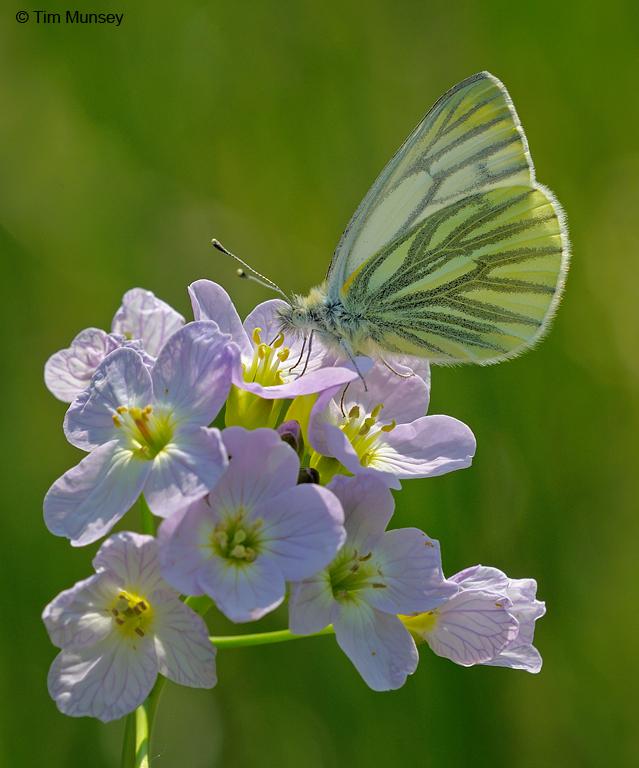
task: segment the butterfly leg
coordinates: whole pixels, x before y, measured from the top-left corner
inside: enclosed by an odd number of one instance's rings
[[[304,367],[302,371],[298,376],[298,378],[306,373],[310,360],[312,349],[314,330],[312,330],[309,336],[308,343],[308,350]]]
[[[295,363],[292,367],[287,370],[289,374],[299,365],[303,357],[306,348],[307,338],[306,334],[304,334],[303,343],[299,357]]]
[[[349,359],[353,365],[363,385],[365,391],[368,391],[367,385],[364,376],[361,371],[359,367],[356,359],[349,346],[342,341],[340,341],[340,345],[346,355]]]
[[[393,368],[384,358],[380,358],[381,361],[385,367],[386,367],[393,373],[399,377],[405,379],[410,378],[416,375],[415,373],[411,372],[407,374],[403,374]]]

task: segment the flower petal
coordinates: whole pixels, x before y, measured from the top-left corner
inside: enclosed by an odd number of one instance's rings
[[[166,517],[183,508],[192,501],[205,495],[218,481],[223,474],[228,463],[227,455],[221,439],[219,430],[202,427],[196,429],[185,429],[178,432],[174,438],[150,464],[151,468],[145,487],[145,497],[153,513],[162,517]]]
[[[204,620],[175,596],[158,603],[154,600],[155,612],[154,632],[155,638],[155,648],[158,660],[160,673],[178,684],[202,688],[212,688],[217,682],[215,662],[216,651],[209,640],[207,627]]]
[[[329,564],[344,542],[346,535],[343,525],[344,516],[340,502],[330,491],[315,484],[302,484],[294,487],[274,497],[260,502],[254,511],[254,516],[265,521],[261,530],[262,545],[269,557],[281,570],[286,580],[297,581],[310,577]]]
[[[211,549],[204,546],[214,528],[214,513],[204,497],[194,502],[183,510],[173,514],[161,524],[158,535],[160,563],[163,577],[179,592],[190,595],[201,595],[204,591],[198,580],[200,571],[205,568],[211,555]]]
[[[369,687],[377,691],[393,690],[401,687],[408,676],[416,670],[418,662],[418,653],[413,639],[397,617],[388,615],[377,611],[365,603],[352,604],[341,604],[339,617],[334,622],[335,631],[338,644],[355,666]]]
[[[215,556],[208,561],[205,571],[201,572],[199,581],[203,591],[215,601],[219,610],[234,622],[245,622],[257,620],[276,608],[285,598],[285,582],[279,567],[267,556],[260,556],[253,562],[237,566]]]
[[[305,373],[282,384],[265,387],[258,383],[244,381],[239,365],[234,365],[233,370],[233,384],[239,388],[248,391],[265,399],[288,399],[321,392],[332,387],[341,387],[357,378],[359,374],[354,368],[347,365],[321,368],[312,371],[307,369]],[[358,365],[365,370],[367,358],[357,358]]]
[[[70,403],[89,386],[92,377],[97,367],[108,354],[121,346],[119,340],[99,329],[89,328],[80,332],[73,340],[69,347],[54,354],[46,361],[44,375],[46,387],[60,400]]]
[[[450,579],[460,585],[464,590],[475,589],[505,594],[508,587],[509,580],[505,573],[496,568],[481,565],[477,565],[465,569],[452,576]]]
[[[229,336],[221,332],[215,323],[200,321],[190,323],[175,333],[163,347],[151,373],[156,404],[168,410],[173,410],[182,425],[207,426],[216,417],[230,391],[232,358],[227,347]]]
[[[379,403],[384,405],[379,417],[381,422],[388,423],[394,420],[399,424],[409,423],[425,415],[428,407],[429,397],[429,388],[422,378],[416,375],[403,378],[392,371],[381,362],[377,362],[365,377],[366,388],[361,380],[353,381],[346,392],[344,400],[344,408],[347,413],[355,404],[369,414]]]
[[[52,485],[45,497],[44,508],[45,523],[53,534],[70,538],[73,546],[82,546],[97,540],[108,532],[133,504],[139,496],[151,467],[151,463],[135,459],[132,453],[121,448],[118,441],[111,441],[94,450],[76,466],[68,471]]]
[[[146,352],[156,358],[164,344],[185,322],[184,318],[165,302],[159,299],[150,291],[139,288],[135,288],[126,292],[122,300],[122,304],[115,314],[112,325],[112,332],[120,334],[129,339],[141,339]]]
[[[458,585],[444,579],[442,570],[439,543],[416,528],[405,528],[387,531],[374,549],[373,559],[380,575],[375,577],[376,584],[383,585],[366,591],[366,600],[376,609],[393,614],[404,614],[431,610],[455,595],[458,590]]]
[[[497,593],[480,590],[462,590],[437,610],[434,628],[424,636],[433,651],[437,654],[464,666],[470,666],[491,661],[518,634],[518,622],[509,611],[510,601]]]
[[[456,419],[446,416],[425,416],[409,424],[402,424],[385,436],[385,443],[376,450],[370,465],[374,469],[391,474],[400,479],[435,476],[470,466],[476,447],[474,435],[466,425]]]
[[[89,451],[119,435],[118,430],[114,424],[113,418],[119,406],[133,407],[144,407],[152,401],[151,377],[139,354],[130,348],[120,348],[109,354],[96,370],[89,387],[72,403],[65,416],[64,431],[69,442],[82,450]]]
[[[227,453],[231,457],[227,471],[211,495],[211,506],[226,505],[235,508],[241,503],[248,511],[260,502],[296,486],[299,468],[299,459],[290,446],[283,442],[274,430],[261,428],[250,431],[241,427],[230,427],[223,430],[222,437]]]
[[[357,549],[360,553],[365,554],[374,549],[382,537],[394,511],[394,499],[382,481],[374,476],[349,478],[337,475],[331,482],[328,487],[337,497],[342,504],[348,545]]]
[[[252,353],[252,345],[245,331],[239,316],[227,292],[219,285],[209,280],[201,279],[194,282],[189,286],[188,290],[192,305],[195,321],[203,320],[216,322],[222,333],[229,334],[234,342],[239,346],[242,356],[251,357]]]
[[[105,722],[117,719],[133,711],[148,697],[157,676],[158,664],[151,638],[137,644],[135,648],[123,640],[118,641],[114,638],[109,638],[97,646],[75,650],[66,649],[59,653],[50,668],[48,678],[49,693],[62,713],[72,716],[93,716]]]
[[[158,555],[158,548],[156,540],[151,536],[126,531],[112,535],[101,546],[92,562],[97,572],[107,572],[117,580],[120,588],[126,588],[140,594],[149,594],[158,589],[162,584]]]
[[[322,571],[309,579],[292,584],[289,600],[289,625],[291,632],[301,635],[312,634],[321,630],[333,622],[338,610],[331,588],[330,580],[326,571]]]
[[[486,665],[504,667],[523,670],[535,674],[540,672],[542,667],[543,661],[539,652],[533,645],[525,645],[517,647],[507,647],[502,651],[493,659],[483,663]]]
[[[113,581],[109,574],[95,574],[77,583],[71,588],[62,592],[44,608],[42,617],[52,643],[59,648],[79,649],[97,644],[111,632],[113,625],[112,618],[108,611],[108,606],[115,593]]]

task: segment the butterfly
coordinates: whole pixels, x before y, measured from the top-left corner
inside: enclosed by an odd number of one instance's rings
[[[569,243],[563,211],[551,191],[537,182],[525,135],[506,88],[492,73],[480,72],[457,84],[437,101],[386,166],[359,205],[338,244],[325,281],[305,297],[295,296],[280,311],[283,332],[298,331],[311,338],[316,333],[327,346],[351,357],[362,354],[377,358],[395,355],[419,356],[437,364],[475,363],[492,365],[517,355],[538,342],[548,328],[561,297],[569,261]]]

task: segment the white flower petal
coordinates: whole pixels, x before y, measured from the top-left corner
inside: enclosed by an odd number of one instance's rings
[[[104,542],[91,563],[98,572],[106,572],[113,578],[118,580],[120,588],[124,588],[142,595],[149,595],[163,584],[160,572],[157,541],[151,536],[125,531],[113,535]]]
[[[254,510],[254,517],[265,521],[261,530],[262,546],[281,570],[286,580],[297,581],[310,577],[331,562],[344,542],[346,535],[343,525],[344,518],[340,502],[329,490],[314,484],[303,484],[292,487],[283,493],[259,503]]]
[[[245,331],[239,316],[227,292],[219,285],[209,280],[201,279],[194,282],[189,286],[188,290],[192,305],[195,320],[213,321],[218,325],[222,333],[229,334],[240,349],[243,357],[252,357],[252,345]]]
[[[392,614],[406,614],[431,610],[452,597],[458,590],[458,585],[444,579],[442,570],[439,543],[416,528],[402,528],[386,532],[375,548],[372,561],[379,570],[374,582],[379,586],[367,590],[366,600],[377,609]]]
[[[114,424],[113,418],[119,406],[132,407],[144,407],[151,403],[152,397],[151,377],[139,354],[129,347],[118,349],[108,355],[98,367],[91,381],[90,387],[73,402],[65,416],[64,429],[67,439],[75,446],[83,450],[89,451],[106,442],[115,438],[121,439],[121,434]]]
[[[60,648],[78,649],[94,645],[104,639],[112,631],[113,623],[108,607],[117,591],[110,574],[96,574],[77,583],[73,587],[62,592],[44,608],[42,617],[52,643]]]
[[[160,408],[174,412],[181,425],[208,426],[218,414],[230,390],[232,355],[228,347],[229,335],[221,333],[216,323],[197,321],[188,324],[174,334],[163,347],[151,372],[155,401]]]
[[[151,466],[149,462],[137,460],[129,451],[122,449],[118,441],[113,440],[99,447],[83,459],[79,464],[68,471],[53,484],[45,496],[44,505],[45,524],[53,534],[69,538],[74,546],[86,545],[105,535],[136,501],[143,487]]]
[[[460,592],[437,610],[434,628],[425,634],[425,639],[436,654],[448,658],[461,665],[466,666],[489,662],[518,635],[518,622],[509,611],[510,602],[499,593],[488,592],[474,589]]]
[[[393,690],[401,687],[408,676],[416,670],[419,658],[414,640],[398,618],[377,611],[365,603],[349,603],[340,605],[340,613],[334,624],[337,642],[355,666],[369,687],[377,691]]]
[[[139,288],[135,288],[126,292],[123,298],[121,307],[117,311],[112,322],[112,332],[120,334],[126,338],[142,340],[145,351],[153,357],[157,357],[162,347],[172,334],[184,325],[185,319],[165,302],[159,299],[150,291]]]
[[[357,549],[360,554],[364,555],[371,551],[381,539],[394,511],[394,501],[391,493],[380,479],[372,475],[349,478],[342,476],[335,477],[328,487],[337,497],[342,504],[348,545]]]
[[[193,687],[210,688],[216,684],[215,650],[208,637],[208,631],[203,619],[176,597],[165,601],[155,607],[155,620],[154,625],[155,647],[158,660],[160,673],[179,684]]]
[[[47,388],[60,400],[70,403],[87,388],[96,369],[105,357],[121,345],[119,340],[99,329],[89,328],[80,332],[73,340],[69,348],[61,350],[50,357],[45,365],[44,377]]]
[[[323,571],[310,579],[292,584],[289,600],[289,625],[291,632],[301,635],[312,634],[321,630],[333,622],[337,609],[335,600],[332,591],[327,571]]]
[[[223,474],[228,463],[227,455],[218,430],[201,427],[193,430],[183,430],[177,433],[174,438],[150,464],[152,468],[145,486],[145,497],[153,513],[162,517],[166,517],[182,509],[211,490]]]
[[[117,641],[110,638],[95,646],[78,650],[62,650],[52,664],[48,676],[49,693],[62,713],[72,716],[91,716],[106,722],[120,718],[137,708],[148,697],[157,676],[158,666],[151,637],[134,648],[124,640]]]
[[[253,562],[237,566],[216,556],[210,559],[200,575],[200,584],[204,592],[214,599],[219,609],[230,619],[235,622],[255,621],[273,610],[282,603],[285,595],[285,582],[280,570],[267,556],[260,556]]]

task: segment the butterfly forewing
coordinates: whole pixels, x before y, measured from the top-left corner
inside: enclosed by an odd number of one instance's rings
[[[408,138],[377,179],[356,211],[339,243],[329,271],[329,292],[341,289],[344,282],[363,262],[388,243],[440,208],[458,198],[479,190],[500,186],[532,183],[532,169],[524,135],[509,97],[503,85],[489,73],[484,72],[471,77],[454,87],[438,101]]]
[[[328,298],[341,301],[353,317],[360,318],[370,353],[387,351],[421,356],[438,363],[472,362],[493,363],[517,354],[540,338],[558,302],[568,261],[568,244],[561,209],[551,193],[536,182],[525,137],[505,87],[489,73],[479,73],[456,86],[437,102],[380,175],[356,212],[338,246],[328,276]],[[362,350],[364,338],[356,345]]]
[[[423,356],[440,363],[468,362],[487,363],[503,359],[532,344],[542,332],[559,294],[558,281],[564,257],[564,237],[558,211],[549,192],[541,188],[526,186],[512,186],[475,193],[441,209],[400,236],[364,263],[351,278],[345,303],[352,310],[356,307],[366,320],[368,333],[377,347],[387,351]]]

